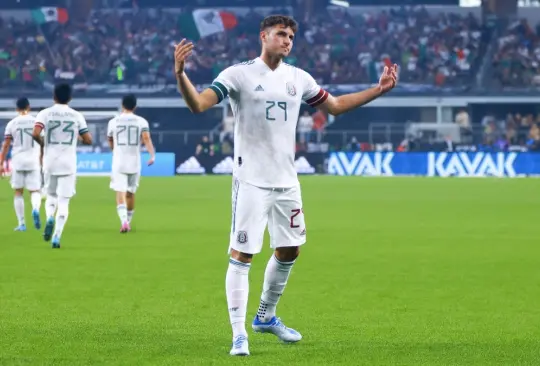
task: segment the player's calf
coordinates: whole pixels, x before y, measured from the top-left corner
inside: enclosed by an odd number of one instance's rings
[[[31,193],[32,215],[35,229],[40,229],[41,225],[40,214],[39,215],[41,204],[41,195],[39,191],[33,191]]]
[[[26,231],[25,218],[25,206],[23,194],[23,189],[16,189],[15,191],[14,202],[14,208],[16,215],[18,223],[18,225],[15,229],[15,231]]]
[[[54,235],[52,243],[53,248],[59,248],[60,242],[61,237],[66,223],[69,215],[69,204],[70,198],[64,197],[58,197],[58,207],[55,220],[56,221]]]
[[[117,209],[117,213],[121,223],[121,227],[120,232],[122,233],[126,233],[130,231],[130,228],[128,216],[128,212],[126,202],[126,192],[121,192],[117,191],[116,193]]]
[[[296,259],[299,254],[299,247],[283,247],[277,249],[269,261],[266,267],[263,286],[263,290],[258,311],[252,324],[252,328],[257,332],[274,334],[280,339],[285,342],[296,342],[302,339],[301,334],[294,329],[286,327],[276,315],[276,309],[278,302],[284,291],[291,271]]]

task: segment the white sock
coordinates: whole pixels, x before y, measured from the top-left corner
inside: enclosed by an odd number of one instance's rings
[[[32,192],[31,195],[31,199],[32,209],[36,211],[39,211],[41,206],[42,199],[41,194],[40,192]]]
[[[58,200],[58,209],[56,215],[56,219],[55,230],[54,235],[60,237],[62,235],[65,224],[67,221],[69,213],[69,198],[59,197]]]
[[[117,212],[121,222],[121,224],[128,222],[128,217],[127,208],[125,204],[120,204],[118,205],[117,206]]]
[[[134,213],[134,210],[129,210],[128,209],[127,214],[128,223],[131,223]]]
[[[57,197],[49,195],[47,195],[45,206],[45,210],[47,219],[54,217],[57,207]]]
[[[15,196],[14,199],[14,205],[15,211],[19,225],[24,225],[25,223],[25,218],[24,211],[25,213],[24,198],[21,196]]]
[[[243,335],[247,336],[245,326],[249,288],[249,284],[248,277],[251,264],[240,262],[231,258],[229,264],[226,276],[226,293],[230,320],[233,332],[233,338],[239,335]]]
[[[280,262],[273,254],[266,267],[264,279],[263,290],[257,316],[261,322],[268,322],[275,316],[277,304],[285,288],[290,273],[294,263],[294,261],[290,262]]]

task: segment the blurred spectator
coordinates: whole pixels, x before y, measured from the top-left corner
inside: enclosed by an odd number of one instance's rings
[[[220,133],[220,142],[223,143],[226,138],[228,138],[232,141],[234,138],[234,124],[235,122],[233,114],[231,109],[230,106],[227,109],[227,113],[224,117],[222,123],[222,130]]]
[[[456,115],[455,119],[455,123],[459,125],[460,129],[460,132],[463,142],[470,142],[469,140],[471,139],[472,135],[472,128],[470,120],[470,117],[466,109],[461,109]]]
[[[197,145],[195,155],[204,157],[205,156],[213,156],[214,154],[214,148],[213,144],[209,141],[209,137],[205,135],[204,137],[203,135],[201,142]]]
[[[299,119],[297,128],[299,137],[299,142],[303,144],[306,143],[310,142],[311,138],[310,138],[314,123],[313,118],[309,113],[308,111],[305,111],[301,117]]]

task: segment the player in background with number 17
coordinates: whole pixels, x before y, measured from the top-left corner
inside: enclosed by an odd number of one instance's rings
[[[77,149],[78,137],[80,136],[83,144],[92,145],[92,137],[88,130],[86,121],[82,114],[68,106],[72,96],[71,86],[67,84],[60,84],[54,87],[54,105],[41,111],[36,117],[33,132],[33,137],[44,149],[44,156],[43,161],[45,188],[47,195],[45,207],[47,220],[44,231],[44,241],[52,240],[52,248],[60,248],[60,240],[69,214],[69,201],[75,194],[77,166]],[[45,137],[40,137],[43,130]]]
[[[21,98],[17,100],[16,105],[18,115],[6,125],[4,142],[0,156],[0,176],[4,175],[4,164],[10,145],[13,146],[12,170],[11,183],[12,187],[15,191],[14,206],[19,225],[15,229],[15,231],[26,231],[24,200],[23,193],[26,188],[30,193],[32,208],[32,214],[35,228],[40,229],[41,225],[39,212],[41,204],[41,196],[40,192],[41,184],[40,163],[42,150],[34,141],[32,135],[35,117],[30,114],[30,106],[27,98]]]

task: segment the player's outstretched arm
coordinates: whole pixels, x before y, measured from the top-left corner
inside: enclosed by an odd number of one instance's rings
[[[202,113],[218,103],[218,98],[214,91],[207,89],[200,94],[196,89],[187,76],[184,71],[185,63],[186,58],[191,55],[193,48],[193,44],[184,39],[177,45],[176,45],[174,57],[175,57],[175,73],[178,87],[190,111],[194,113]]]
[[[152,165],[154,163],[155,159],[155,150],[149,131],[143,131],[141,135],[143,143],[145,146],[150,155],[150,158],[148,162],[148,165]]]
[[[383,95],[395,87],[397,83],[397,70],[398,66],[395,63],[391,68],[385,67],[377,86],[371,88],[360,92],[343,95],[336,97],[329,95],[326,101],[319,106],[319,108],[324,110],[333,115],[338,115],[364,105]]]

